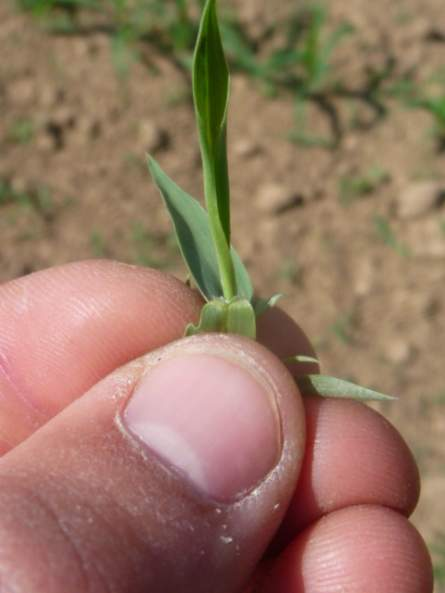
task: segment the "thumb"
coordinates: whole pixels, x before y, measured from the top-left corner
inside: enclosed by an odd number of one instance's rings
[[[214,334],[180,340],[114,372],[0,460],[0,581],[4,590],[44,593],[112,592],[117,593],[236,593],[246,583],[281,521],[296,484],[304,447],[304,421],[302,401],[287,370],[270,352],[258,344],[241,338]]]

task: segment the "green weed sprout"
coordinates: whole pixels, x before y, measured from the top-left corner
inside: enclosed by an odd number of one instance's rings
[[[207,0],[204,6],[194,53],[192,73],[194,103],[202,158],[206,209],[171,180],[152,157],[147,158],[149,169],[171,217],[179,247],[192,279],[206,302],[202,309],[198,325],[189,324],[184,331],[186,336],[211,332],[233,333],[255,340],[257,318],[276,303],[281,295],[275,295],[265,300],[256,298],[249,275],[240,258],[232,246],[230,227],[230,195],[227,156],[226,136],[229,93],[229,72],[222,44],[216,9],[216,0]],[[351,398],[361,400],[381,400],[392,399],[387,396],[336,378],[319,375],[306,375],[297,380],[304,395],[314,393],[322,396]],[[284,362],[298,364],[317,361],[309,357],[297,354]]]

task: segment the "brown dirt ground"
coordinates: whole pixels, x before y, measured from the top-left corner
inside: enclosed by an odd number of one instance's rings
[[[381,407],[412,445],[423,474],[424,496],[414,519],[430,544],[445,533],[445,450],[445,380],[442,356],[445,349],[445,235],[439,226],[445,224],[445,208],[428,210],[424,215],[404,221],[397,216],[395,205],[404,188],[419,180],[445,180],[445,156],[437,152],[428,131],[430,120],[424,113],[394,105],[386,119],[364,131],[347,124],[342,144],[336,151],[301,148],[285,140],[293,119],[290,99],[268,100],[251,80],[234,75],[230,122],[230,158],[233,199],[233,234],[237,247],[248,264],[260,293],[284,292],[283,306],[300,322],[316,344],[326,373],[355,379],[401,398],[397,403]],[[144,166],[144,153],[150,141],[165,170],[192,194],[201,195],[201,179],[193,115],[185,96],[184,80],[166,59],[153,54],[159,73],[156,77],[136,62],[125,80],[117,76],[108,38],[100,33],[87,38],[51,37],[3,0],[0,4],[0,179],[9,179],[18,192],[34,192],[31,202],[0,206],[0,281],[49,266],[98,255],[131,262],[158,266],[184,277],[183,269],[172,242],[169,223]],[[445,64],[445,44],[428,40],[430,30],[445,29],[443,0],[367,1],[331,0],[333,18],[347,18],[361,32],[337,52],[337,67],[348,79],[359,82],[362,62],[383,60],[387,51],[396,55],[399,68],[416,66],[425,78]],[[343,177],[363,174],[373,166],[384,170],[388,179],[374,191],[347,206],[341,202],[340,182]],[[389,221],[399,242],[409,248],[411,255],[404,257],[382,241],[375,224],[376,214]],[[245,18],[267,18],[267,2],[244,2]],[[345,123],[354,115],[368,120],[371,114],[362,106],[357,113],[345,102],[337,106]],[[321,134],[328,129],[324,115],[312,108],[310,112],[312,127]],[[273,202],[296,198],[294,206],[277,214]]]

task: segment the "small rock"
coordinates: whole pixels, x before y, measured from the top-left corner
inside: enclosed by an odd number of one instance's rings
[[[97,139],[100,135],[102,131],[102,127],[100,121],[94,118],[83,116],[85,117],[80,117],[75,129],[70,135],[69,139],[70,143],[81,145],[93,140]]]
[[[445,184],[432,181],[426,181],[414,183],[407,187],[397,198],[397,213],[400,219],[409,219],[421,216],[440,206],[445,194]]]
[[[66,106],[62,106],[53,110],[49,120],[48,125],[56,126],[62,128],[72,128],[76,123],[76,115],[70,107]]]
[[[276,183],[269,183],[260,188],[256,196],[256,203],[260,211],[267,213],[280,214],[294,207],[301,206],[304,202],[303,198],[300,194],[291,191],[283,185]]]
[[[233,144],[233,151],[235,155],[240,158],[248,159],[259,154],[261,151],[261,147],[254,142],[247,139],[241,139]]]
[[[358,146],[360,141],[358,136],[351,133],[350,133],[345,137],[343,145],[344,149],[348,152],[356,152]]]
[[[139,139],[143,149],[150,153],[154,153],[165,148],[169,145],[169,137],[167,132],[150,120],[145,120],[140,123],[139,130]]]
[[[386,356],[389,361],[397,365],[402,365],[407,363],[411,358],[413,354],[413,350],[412,346],[405,341],[401,339],[396,338],[388,344],[386,351]]]

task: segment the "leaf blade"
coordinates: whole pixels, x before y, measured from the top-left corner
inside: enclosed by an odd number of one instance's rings
[[[223,49],[216,11],[216,0],[207,0],[202,15],[193,59],[192,78],[193,93],[203,166],[205,199],[210,222],[210,228],[214,242],[224,293],[227,300],[237,295],[236,278],[230,248],[230,197],[226,141],[227,129],[227,115],[229,96],[229,72]]]
[[[216,12],[216,0],[208,0],[203,12],[194,54],[193,69],[193,91],[196,111],[203,155],[204,167],[209,169],[209,173],[213,178],[214,188],[218,195],[218,209],[221,223],[228,245],[230,244],[230,201],[228,175],[226,143],[226,128],[229,97],[229,71],[223,48]]]
[[[198,201],[173,182],[153,157],[148,156],[148,168],[166,206],[173,224],[180,250],[190,274],[204,298],[209,301],[214,299],[223,297],[223,290],[219,275],[218,264],[210,230],[208,214]],[[249,275],[236,250],[232,246],[231,250],[239,292],[239,296],[251,301],[253,297],[253,288]]]
[[[322,375],[306,375],[296,379],[298,385],[303,395],[318,395],[324,397],[344,399],[353,399],[359,401],[393,401],[395,398],[355,384],[344,380]]]
[[[320,365],[320,361],[316,358],[311,356],[303,355],[293,355],[295,356],[291,356],[284,359],[284,362],[290,364],[305,364],[307,363]]]
[[[284,295],[280,293],[277,293],[266,299],[260,298],[255,298],[253,304],[255,312],[258,317],[262,315],[270,308],[275,307],[278,302]]]
[[[208,300],[222,297],[223,293],[219,277],[218,265],[208,222],[208,215],[196,199],[185,192],[170,179],[155,160],[149,156],[148,161],[149,170],[166,206],[173,224],[181,253],[190,273],[202,295]]]
[[[250,302],[252,302],[254,292],[252,282],[246,268],[242,262],[241,258],[233,247],[231,247],[231,255],[233,263],[234,268],[234,272],[236,280],[237,290],[237,296],[246,299]]]

